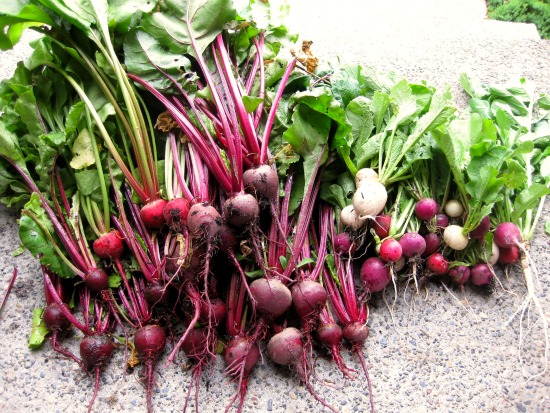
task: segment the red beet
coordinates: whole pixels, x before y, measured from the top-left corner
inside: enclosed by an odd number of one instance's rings
[[[187,220],[187,224],[189,231],[193,237],[198,237],[205,236],[209,239],[214,239],[218,237],[222,226],[222,220],[220,215],[216,209],[207,203],[198,203],[193,205],[190,209]]]
[[[303,353],[303,344],[300,331],[297,329],[292,327],[288,327],[276,334],[270,339],[267,345],[267,353],[271,360],[276,363],[282,365],[295,365],[299,363]]]
[[[282,315],[289,309],[292,303],[292,298],[290,290],[279,280],[273,278],[269,279],[263,278],[258,278],[250,284],[250,293],[255,301],[256,309],[259,312],[274,318]]]
[[[317,337],[320,342],[330,348],[334,346],[338,346],[341,342],[343,337],[343,333],[342,329],[338,324],[334,323],[322,323],[317,330]]]
[[[201,301],[200,310],[200,321],[206,324],[210,322],[214,325],[218,325],[225,319],[227,312],[226,306],[222,299],[216,298],[211,299],[209,304],[205,301]]]
[[[141,208],[140,213],[140,217],[144,224],[148,227],[154,229],[159,229],[164,224],[165,220],[164,221],[163,211],[167,201],[163,199],[157,199],[146,204]]]
[[[107,336],[101,335],[90,335],[92,336],[87,336],[80,342],[80,356],[87,368],[101,367],[107,363],[111,356],[115,348],[114,344]]]
[[[165,221],[169,227],[175,231],[180,232],[186,224],[190,208],[189,202],[184,198],[175,198],[165,203],[162,214]]]
[[[111,231],[110,233],[104,234],[93,242],[93,250],[95,254],[99,257],[103,259],[120,259],[124,252],[124,248],[125,248],[122,236],[120,232],[116,230]]]
[[[303,325],[316,318],[320,310],[325,306],[327,299],[327,294],[325,288],[318,282],[311,280],[304,280],[294,285],[291,290],[292,300],[293,306],[301,320]]]
[[[360,276],[362,281],[370,292],[378,292],[384,290],[391,280],[390,274],[385,262],[381,259],[377,257],[371,257],[366,260],[361,267]]]
[[[164,286],[159,284],[151,284],[146,287],[144,292],[144,296],[147,302],[151,307],[158,306],[168,306],[171,301],[171,297],[170,290]]]
[[[273,201],[278,197],[279,191],[279,181],[276,169],[268,165],[261,165],[255,168],[249,169],[243,173],[243,181],[246,188],[250,188],[262,197],[262,198]]]
[[[240,193],[230,197],[224,202],[223,209],[224,219],[230,224],[237,227],[241,227],[257,221],[259,214],[259,205],[257,200],[253,195],[245,193]]]
[[[364,343],[367,339],[369,335],[369,329],[367,325],[359,322],[354,322],[345,326],[343,330],[343,337],[348,341],[353,344],[360,344]]]
[[[224,354],[224,358],[228,371],[232,371],[234,370],[243,373],[244,377],[248,377],[251,373],[253,369],[257,364],[260,358],[260,352],[257,343],[251,341],[245,337],[239,335],[228,342]]]
[[[44,309],[43,316],[43,320],[48,329],[52,331],[60,331],[67,330],[71,326],[71,322],[65,316],[57,303],[51,303]],[[69,311],[71,310],[67,304],[62,305]]]
[[[102,269],[92,269],[89,273],[85,275],[84,280],[85,285],[90,291],[95,292],[100,292],[109,288],[109,278],[106,272]]]

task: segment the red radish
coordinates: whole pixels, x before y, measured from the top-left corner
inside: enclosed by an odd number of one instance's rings
[[[373,218],[382,212],[386,204],[388,195],[386,189],[383,184],[378,181],[370,179],[362,181],[360,186],[357,189],[353,196],[352,201],[353,207],[360,218]]]
[[[274,318],[281,316],[289,309],[292,303],[292,296],[290,291],[280,280],[273,278],[260,278],[253,281],[250,285],[250,292],[255,302],[255,309],[259,312],[269,317]]]
[[[379,254],[380,258],[387,262],[394,262],[398,261],[401,257],[403,252],[401,245],[398,241],[393,238],[386,238],[381,244]]]
[[[136,351],[145,364],[146,396],[147,409],[149,413],[152,413],[152,392],[154,381],[154,365],[156,360],[161,354],[165,346],[166,340],[166,336],[163,328],[158,325],[147,325],[137,330],[134,339],[134,343]]]
[[[519,250],[516,246],[512,246],[508,248],[503,247],[499,248],[499,256],[498,261],[502,264],[513,264],[519,261]]]
[[[391,225],[391,216],[386,214],[382,214],[376,216],[372,222],[372,227],[376,234],[381,240],[389,236],[389,233]]]
[[[361,229],[365,224],[365,220],[359,218],[359,216],[352,205],[348,205],[341,210],[340,215],[340,222],[344,227],[348,227],[352,229],[357,230]]]
[[[124,252],[125,247],[124,245],[123,238],[120,232],[116,230],[113,230],[103,235],[94,241],[93,246],[94,253],[99,257],[103,259],[111,259],[115,260],[121,258]]]
[[[190,205],[187,199],[183,198],[175,198],[165,203],[163,210],[163,217],[168,226],[175,231],[180,232],[186,224],[190,208]]]
[[[190,208],[188,216],[187,224],[189,231],[193,237],[205,236],[210,239],[215,239],[219,234],[221,229],[222,221],[221,217],[218,211],[208,203],[197,203]]]
[[[389,283],[391,279],[390,273],[384,261],[377,257],[371,257],[366,260],[361,267],[360,276],[367,289],[372,293],[384,290]]]
[[[517,246],[521,241],[521,233],[517,225],[510,222],[505,222],[498,225],[494,232],[494,240],[497,245],[502,248],[509,248],[513,246]]]
[[[437,214],[436,217],[436,228],[438,229],[442,229],[446,228],[449,224],[449,217],[445,214]]]
[[[426,246],[425,250],[421,257],[427,257],[438,251],[441,245],[441,239],[438,234],[434,233],[429,233],[424,236]]]
[[[343,330],[343,337],[352,344],[360,344],[364,343],[367,339],[369,335],[369,329],[367,325],[359,322],[354,322],[345,326]]]
[[[493,277],[493,272],[487,263],[478,263],[471,268],[470,280],[474,285],[479,286],[484,286],[490,284]]]
[[[165,221],[163,214],[163,210],[167,202],[166,200],[160,198],[146,204],[142,207],[140,211],[140,215],[141,219],[146,226],[153,229],[157,229],[161,228]]]
[[[299,363],[303,354],[303,344],[300,331],[293,327],[287,327],[280,332],[274,335],[269,341],[267,345],[267,353],[271,360],[276,363],[282,365],[295,365]]]
[[[449,263],[447,259],[443,255],[439,253],[434,253],[427,258],[426,264],[428,269],[433,273],[439,275],[445,275],[447,272],[449,267]]]
[[[444,207],[444,210],[447,215],[452,218],[457,218],[461,216],[464,212],[464,208],[461,202],[457,200],[453,199],[447,201]]]
[[[333,243],[334,249],[337,254],[348,255],[348,254],[352,255],[356,252],[357,248],[357,243],[355,243],[349,233],[345,232],[341,232],[335,236]]]
[[[417,202],[415,206],[414,211],[417,217],[422,220],[426,221],[430,220],[435,217],[439,209],[439,207],[437,203],[434,199],[430,198],[422,198]]]
[[[443,231],[443,237],[446,244],[451,248],[455,250],[463,250],[467,247],[469,242],[468,237],[463,234],[463,227],[456,225],[450,225]]]
[[[95,292],[100,292],[109,289],[109,278],[106,272],[102,269],[93,269],[84,276],[84,282],[86,286],[90,291]]]
[[[490,228],[490,220],[489,216],[484,216],[481,221],[479,225],[468,234],[471,239],[474,239],[483,240],[488,232]]]
[[[451,268],[448,273],[450,277],[455,284],[464,285],[469,280],[470,276],[470,268],[466,266],[462,265]]]
[[[401,244],[404,256],[409,258],[418,257],[424,252],[426,248],[426,244],[425,239],[421,235],[416,232],[407,232],[400,237],[399,243]]]
[[[304,325],[308,324],[316,320],[321,309],[325,306],[327,299],[327,294],[325,288],[318,282],[311,280],[304,280],[294,285],[291,290],[292,300],[293,306],[301,320],[304,329]]]
[[[223,209],[223,214],[226,221],[233,226],[240,227],[253,223],[259,218],[259,205],[257,200],[253,195],[245,193],[240,193],[230,197],[224,202]]]
[[[406,260],[404,256],[402,256],[398,261],[394,263],[394,268],[393,268],[395,272],[401,271],[404,267],[406,263]]]
[[[71,327],[71,323],[63,313],[57,303],[53,302],[44,309],[43,316],[43,320],[48,329],[53,332],[57,332],[66,330]],[[71,311],[67,304],[63,304],[63,305],[67,311]]]
[[[251,188],[263,198],[272,201],[276,199],[279,193],[279,181],[277,171],[272,167],[266,164],[247,170],[243,173],[243,181],[245,188]]]

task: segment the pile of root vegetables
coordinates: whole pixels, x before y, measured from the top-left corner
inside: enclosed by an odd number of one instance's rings
[[[369,301],[374,295],[395,294],[402,288],[416,293],[436,282],[451,288],[494,288],[497,268],[521,267],[527,289],[525,300],[514,316],[529,335],[541,331],[548,349],[548,324],[540,300],[541,288],[528,249],[550,188],[550,100],[525,79],[512,86],[484,86],[465,75],[460,80],[471,98],[469,109],[459,114],[448,90],[436,90],[425,83],[413,83],[357,65],[318,63],[307,41],[290,53],[287,46],[296,40],[279,21],[282,9],[261,1],[238,6],[228,1],[148,2],[75,1],[69,9],[62,1],[36,0],[0,7],[0,45],[7,49],[18,41],[22,30],[29,27],[45,35],[32,44],[33,53],[0,87],[0,188],[3,203],[21,210],[20,229],[21,246],[39,259],[46,306],[35,310],[29,346],[36,349],[48,340],[52,349],[92,373],[94,390],[90,412],[99,388],[101,370],[108,368],[113,351],[123,351],[126,368],[141,365],[147,396],[146,411],[152,411],[156,369],[191,360],[191,380],[182,407],[195,398],[216,357],[224,356],[227,376],[236,389],[226,408],[243,409],[249,377],[265,355],[278,365],[288,366],[322,406],[337,411],[316,393],[313,378],[315,353],[327,355],[346,378],[365,377],[373,411],[375,403],[362,346],[369,336]],[[83,334],[78,355],[62,344],[65,332],[77,329]],[[352,351],[363,367],[361,374],[345,365],[342,350]],[[167,365],[155,366],[165,352]]]

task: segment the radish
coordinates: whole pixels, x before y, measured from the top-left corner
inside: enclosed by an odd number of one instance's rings
[[[99,257],[105,259],[120,259],[124,252],[124,248],[125,248],[122,235],[119,231],[114,230],[104,234],[93,242],[93,249],[95,254]]]
[[[264,199],[274,202],[277,198],[279,193],[279,181],[276,169],[266,164],[265,164],[246,170],[243,174],[243,181],[245,188],[250,188]]]
[[[498,261],[502,264],[508,264],[506,265],[517,263],[519,259],[520,255],[519,250],[516,246],[510,246],[512,247],[505,248],[503,247],[499,248],[499,254]]]
[[[449,267],[449,263],[447,259],[443,255],[439,253],[434,253],[428,257],[426,263],[428,270],[437,275],[445,275],[447,272]]]
[[[187,223],[187,218],[189,213],[190,207],[189,201],[185,198],[173,198],[164,205],[163,212],[163,217],[168,226],[173,230],[177,232],[182,232],[183,228]]]
[[[475,228],[468,234],[471,239],[475,239],[482,240],[484,239],[486,234],[489,232],[490,226],[490,220],[489,216],[484,216],[477,227]]]
[[[450,225],[443,231],[443,237],[446,245],[453,249],[458,251],[463,250],[468,246],[468,237],[463,234],[463,227],[456,225]]]
[[[403,253],[401,244],[393,238],[385,238],[380,245],[379,255],[384,261],[389,262],[396,262],[401,258]]]
[[[441,214],[441,213],[436,215],[436,228],[438,229],[442,229],[446,228],[449,224],[449,216],[445,214]]]
[[[134,339],[134,343],[136,351],[145,364],[146,396],[147,409],[149,413],[152,413],[152,392],[154,381],[154,365],[156,360],[161,354],[165,346],[166,340],[166,336],[163,328],[158,325],[147,325],[137,330]]]
[[[505,248],[509,248],[513,246],[517,246],[521,241],[521,233],[518,227],[514,224],[510,222],[505,222],[498,225],[494,232],[494,240],[496,244],[500,247]]]
[[[438,251],[441,245],[441,240],[440,236],[436,233],[429,233],[424,236],[426,247],[422,255],[423,258],[427,257]]]
[[[359,170],[358,170],[355,176],[355,180],[356,188],[360,187],[363,181],[368,180],[378,180],[379,176],[377,172],[370,168],[363,168]]]
[[[388,195],[385,187],[378,181],[370,179],[362,181],[361,186],[357,188],[353,196],[352,201],[353,207],[360,219],[369,218],[373,218],[383,210],[386,204]]]
[[[371,257],[364,262],[361,268],[360,277],[367,290],[373,293],[384,290],[391,280],[391,277],[388,268],[383,260],[377,257]]]
[[[157,229],[161,228],[165,221],[163,213],[164,208],[167,202],[166,200],[160,198],[146,204],[142,207],[140,211],[140,215],[141,219],[146,226],[152,229]]]
[[[281,316],[291,307],[292,301],[291,291],[279,280],[274,278],[260,278],[255,280],[250,284],[250,288],[256,311],[261,313],[270,318],[275,318]]]
[[[410,258],[420,257],[426,248],[426,243],[425,239],[421,235],[416,232],[408,232],[403,234],[399,240],[400,245],[401,243],[403,254],[404,256]]]
[[[361,219],[357,213],[353,205],[348,205],[341,210],[340,215],[340,221],[344,227],[348,227],[354,230],[358,230],[362,228],[365,224],[365,220]]]
[[[497,263],[500,255],[500,249],[493,239],[491,253],[487,261],[489,264],[494,265]]]
[[[382,214],[376,216],[373,220],[372,227],[376,234],[381,240],[389,236],[389,233],[392,219],[390,215]]]
[[[471,272],[469,267],[463,265],[459,265],[454,267],[450,269],[448,273],[454,284],[464,285],[469,280]]]
[[[461,202],[455,199],[451,199],[446,202],[444,208],[446,215],[452,218],[457,218],[461,216],[464,212],[464,208]]]
[[[437,203],[434,199],[430,198],[422,198],[417,202],[415,206],[414,211],[417,217],[421,220],[428,221],[435,217],[439,209],[439,207]]]
[[[406,263],[406,261],[405,256],[402,256],[398,261],[394,263],[394,271],[398,272],[401,271],[404,267]]]
[[[484,263],[479,263],[474,265],[471,269],[470,278],[471,283],[476,286],[482,286],[489,285],[494,275],[491,269],[488,264]]]
[[[259,205],[257,200],[253,195],[245,193],[238,193],[230,197],[224,202],[223,209],[223,214],[226,221],[233,226],[240,227],[253,223],[258,220],[259,214]]]

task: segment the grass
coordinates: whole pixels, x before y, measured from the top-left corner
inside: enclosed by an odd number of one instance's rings
[[[487,0],[488,16],[492,19],[513,22],[531,23],[535,24],[541,37],[545,39],[550,39],[550,0]]]

